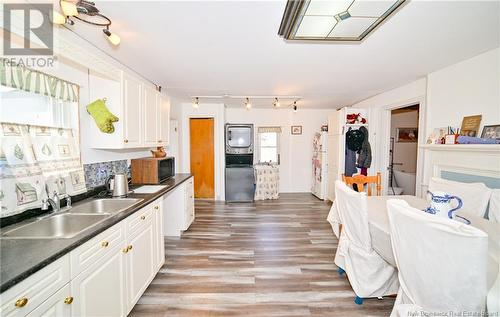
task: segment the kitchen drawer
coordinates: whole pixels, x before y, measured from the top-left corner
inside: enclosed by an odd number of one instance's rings
[[[123,221],[106,230],[85,243],[77,248],[70,252],[71,266],[71,278],[75,277],[91,265],[100,259],[108,255],[116,246],[123,247],[126,243]]]
[[[134,231],[145,226],[148,222],[153,220],[152,217],[154,216],[152,212],[153,208],[152,204],[151,204],[147,206],[138,211],[132,215],[127,219],[127,234],[129,234]]]
[[[70,266],[69,255],[66,255],[59,259],[17,284],[0,295],[0,316],[6,317],[17,316],[25,316],[35,309],[54,294],[61,288],[70,281]]]

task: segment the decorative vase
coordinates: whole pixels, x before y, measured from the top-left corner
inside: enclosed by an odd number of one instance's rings
[[[163,147],[159,146],[158,148],[157,146],[157,150],[151,150],[151,152],[154,158],[161,158],[166,157],[167,153],[165,152]]]

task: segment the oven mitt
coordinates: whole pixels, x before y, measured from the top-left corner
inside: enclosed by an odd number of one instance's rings
[[[105,133],[113,133],[114,129],[113,122],[119,121],[119,119],[109,111],[105,104],[105,99],[98,99],[86,106],[87,111],[94,119],[97,125],[100,130]]]

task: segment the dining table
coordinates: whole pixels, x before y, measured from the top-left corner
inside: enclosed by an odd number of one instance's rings
[[[389,221],[387,207],[387,200],[392,199],[401,199],[407,202],[410,206],[420,210],[425,209],[429,204],[427,200],[415,196],[407,195],[402,195],[398,196],[367,196],[368,217],[370,234],[372,239],[372,247],[383,259],[393,266],[397,268],[392,250]],[[478,228],[488,235],[488,265],[487,270],[488,304],[488,310],[496,312],[499,306],[500,296],[499,292],[500,286],[500,279],[498,279],[500,258],[500,224],[475,215],[464,210],[460,210],[456,214],[469,220],[471,226]],[[495,307],[491,307],[490,303],[495,303]]]

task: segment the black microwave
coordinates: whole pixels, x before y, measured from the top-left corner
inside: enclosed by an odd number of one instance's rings
[[[150,157],[146,158],[132,159],[131,162],[131,169],[132,183],[137,184],[158,184],[174,176],[175,174],[175,161],[174,157],[155,158]]]

